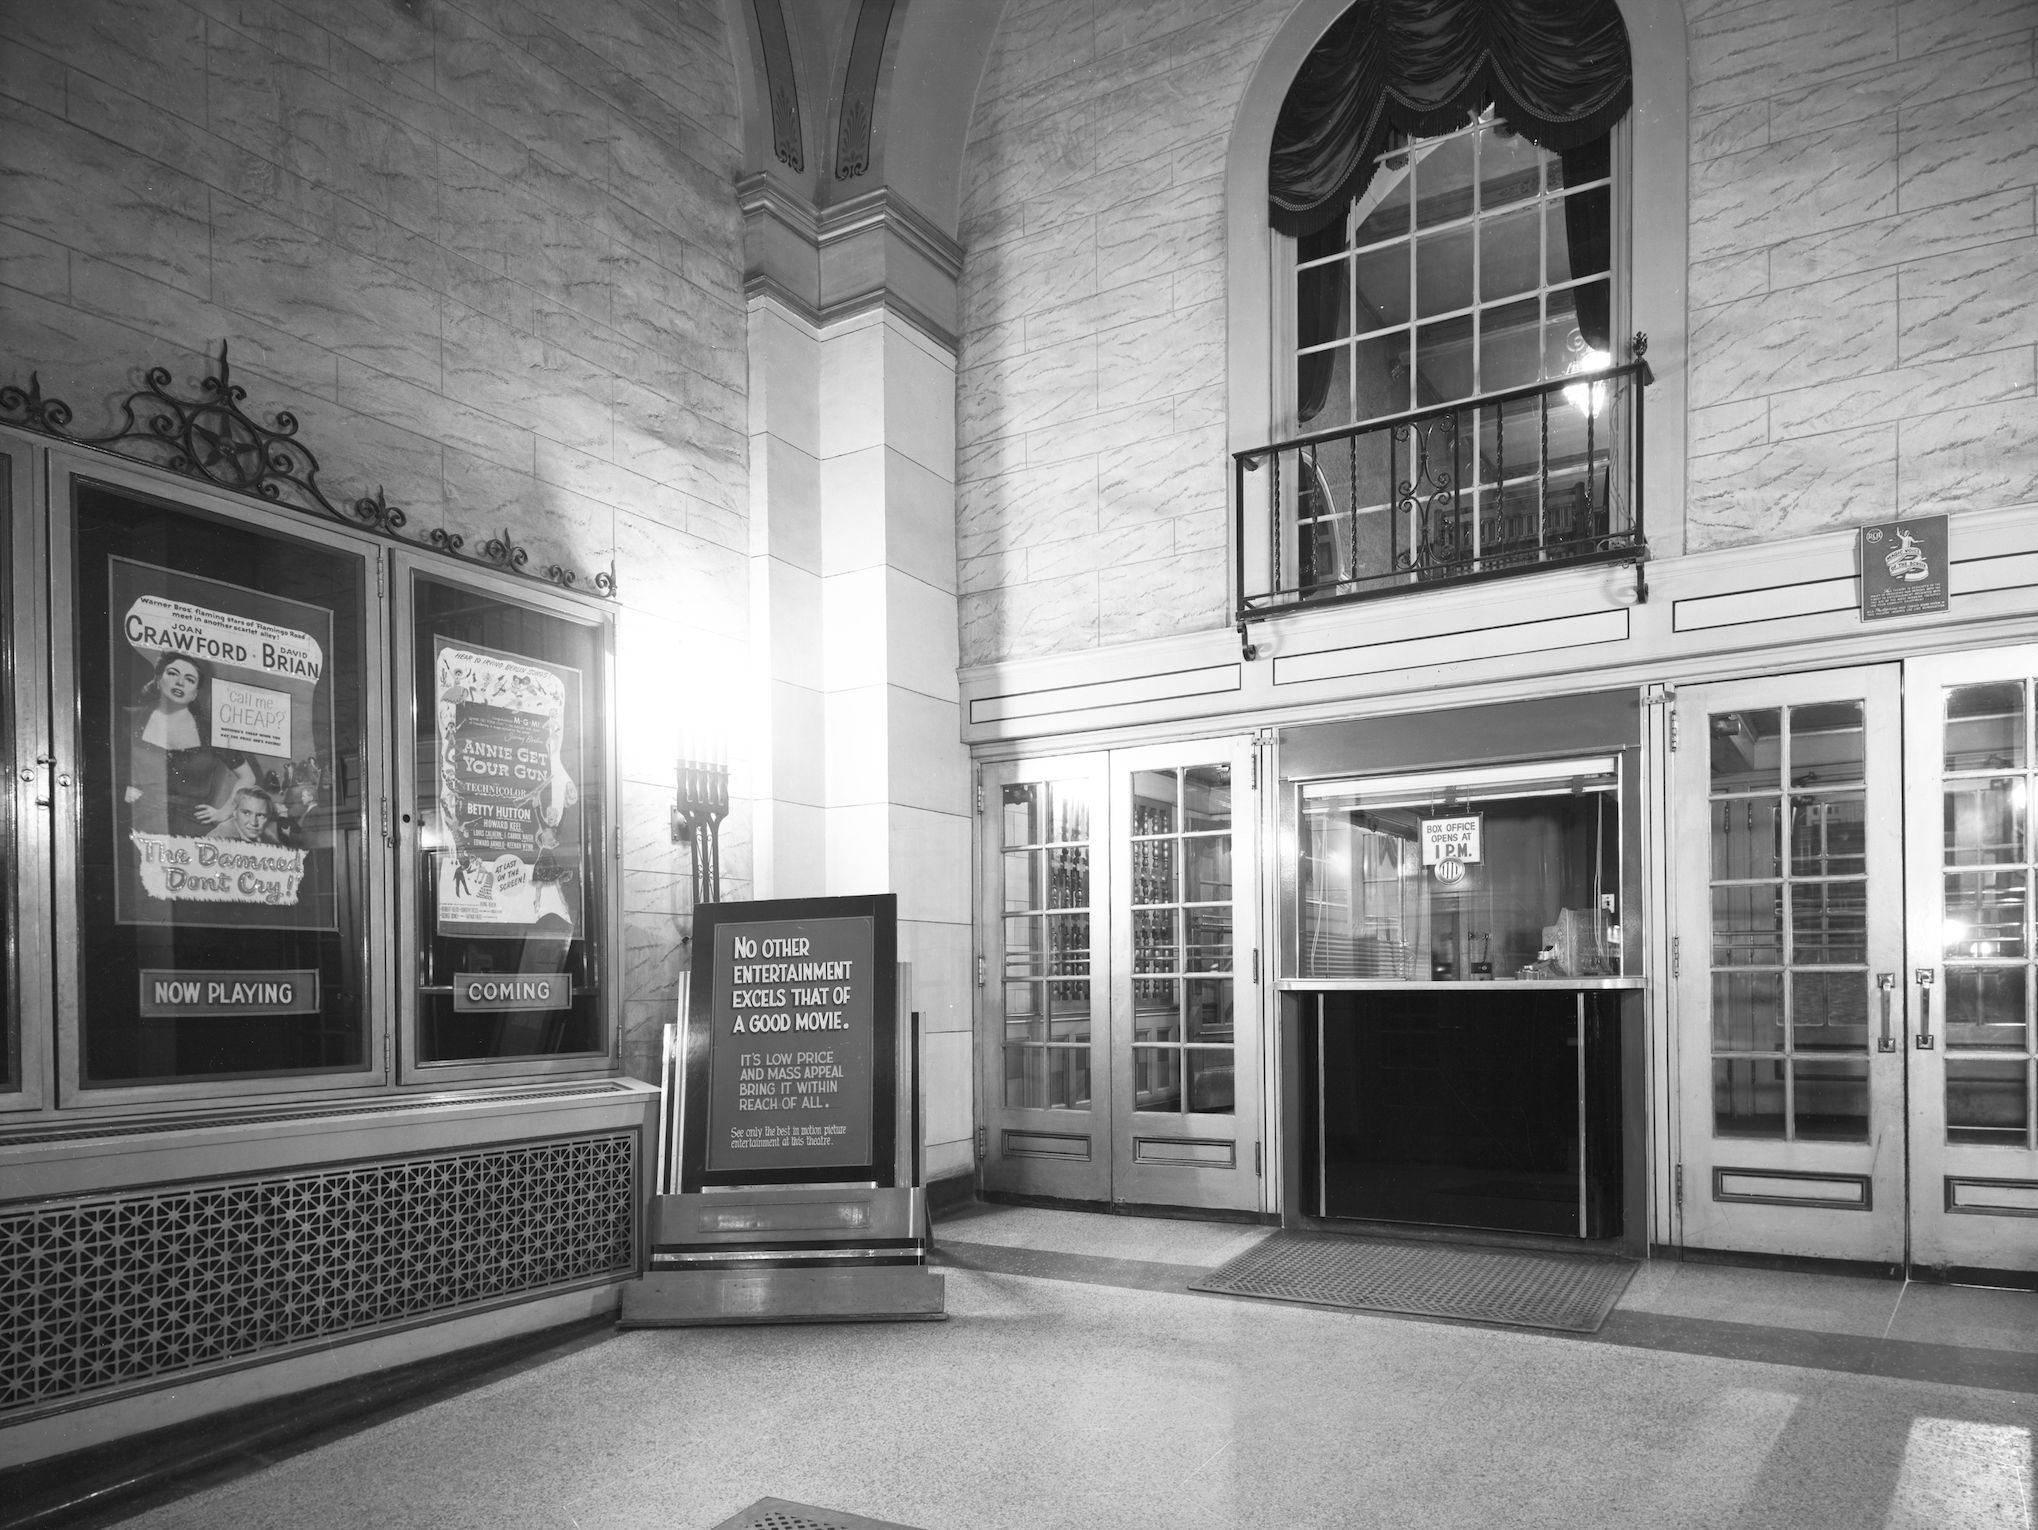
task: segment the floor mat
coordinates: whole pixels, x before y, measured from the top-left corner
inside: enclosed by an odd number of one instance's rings
[[[1407,1243],[1339,1235],[1280,1232],[1189,1285],[1194,1291],[1586,1333],[1598,1332],[1638,1267],[1631,1262],[1598,1256],[1508,1250],[1433,1243]]]
[[[712,1530],[912,1530],[906,1526],[838,1511],[768,1497],[759,1500],[716,1526]]]

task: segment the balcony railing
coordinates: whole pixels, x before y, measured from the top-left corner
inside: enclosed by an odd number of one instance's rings
[[[1234,453],[1238,619],[1396,594],[1414,589],[1597,562],[1637,561],[1646,557],[1641,498],[1643,392],[1652,375],[1639,353],[1623,365]]]

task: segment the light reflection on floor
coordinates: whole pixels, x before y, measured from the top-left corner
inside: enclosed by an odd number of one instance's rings
[[[1900,1475],[1884,1530],[2033,1530],[2033,1476],[2032,1431],[2025,1427],[1922,1416],[1911,1424]]]

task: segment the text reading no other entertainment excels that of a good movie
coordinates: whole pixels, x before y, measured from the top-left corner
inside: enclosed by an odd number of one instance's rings
[[[734,1034],[794,1031],[847,1030],[846,1014],[842,1008],[851,998],[853,960],[768,960],[774,957],[804,958],[810,955],[811,942],[803,937],[758,940],[738,938],[733,942],[736,961],[731,966],[732,1003],[739,1012],[734,1023]],[[741,1013],[741,1011],[773,1011],[777,1013]],[[748,960],[762,955],[766,961]]]
[[[865,1162],[869,1154],[872,997],[869,920],[860,918],[750,924],[720,931],[711,1114],[715,1123],[711,1158],[725,1164],[788,1168]]]

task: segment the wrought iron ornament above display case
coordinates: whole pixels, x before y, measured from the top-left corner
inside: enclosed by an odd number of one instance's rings
[[[404,532],[409,516],[387,501],[383,489],[336,507],[318,483],[318,457],[297,436],[298,420],[290,411],[277,411],[274,426],[262,424],[243,408],[247,390],[231,380],[227,344],[222,341],[217,373],[201,379],[199,399],[180,399],[167,391],[174,379],[168,369],[157,365],[145,373],[146,386],[120,402],[120,426],[101,436],[81,436],[70,430],[74,412],[62,399],[43,397],[38,374],[32,373],[27,389],[0,386],[0,423],[15,425],[76,445],[104,449],[228,490],[331,519],[400,542],[431,547],[459,559],[566,588],[581,588],[581,575],[557,563],[532,570],[528,551],[516,543],[507,529],[469,553],[465,537],[439,527],[420,537]],[[617,597],[615,565],[592,575],[587,584],[598,596]],[[147,455],[128,448],[135,443],[152,449]]]

